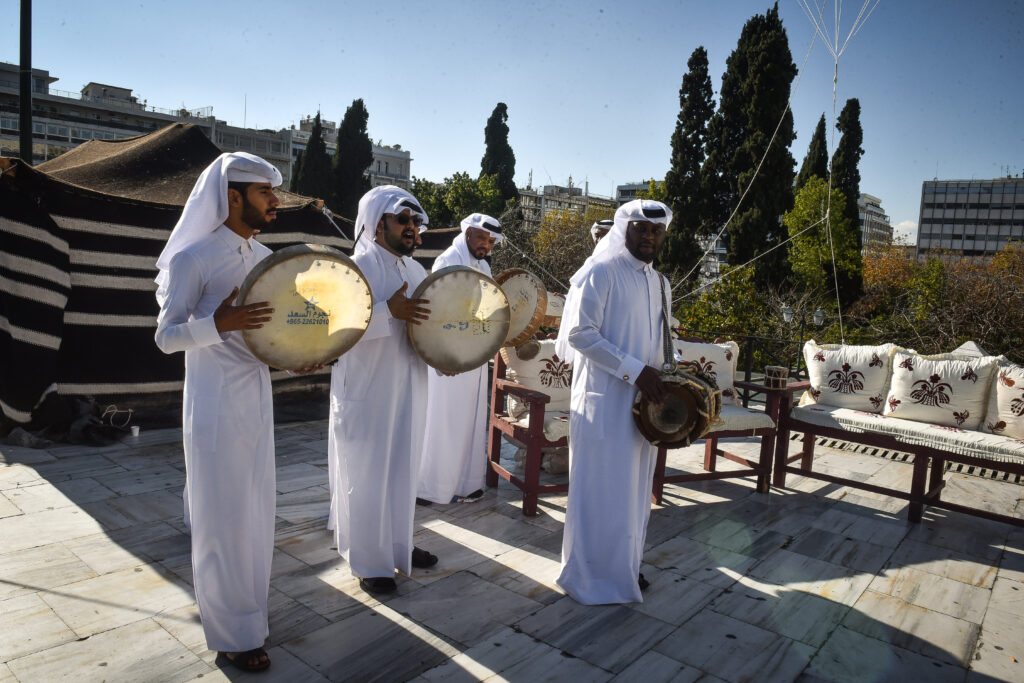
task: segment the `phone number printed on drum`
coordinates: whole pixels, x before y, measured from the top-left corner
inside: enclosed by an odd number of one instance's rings
[[[286,324],[291,325],[330,325],[330,312],[319,309],[315,300],[306,301],[306,306],[305,311],[301,312],[293,310],[288,313]]]
[[[492,333],[493,325],[491,321],[483,320],[474,320],[470,321],[449,321],[441,324],[441,329],[458,333],[468,331],[473,335],[488,335]]]

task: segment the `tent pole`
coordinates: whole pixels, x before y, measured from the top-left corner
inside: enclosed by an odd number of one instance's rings
[[[32,95],[31,70],[32,72],[31,55],[31,0],[21,0],[20,29],[20,145],[19,157],[27,164],[33,165]]]

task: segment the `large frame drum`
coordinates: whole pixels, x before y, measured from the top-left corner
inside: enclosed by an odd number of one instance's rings
[[[300,244],[281,249],[258,263],[249,273],[239,290],[237,305],[267,301],[274,310],[271,320],[258,329],[242,330],[243,339],[254,355],[271,367],[289,370],[297,370],[333,361],[357,343],[369,325],[372,309],[372,297],[368,283],[356,264],[342,252],[322,245]]]
[[[508,300],[511,316],[508,336],[504,345],[516,347],[532,337],[542,324],[548,305],[547,291],[542,281],[535,275],[523,269],[513,268],[499,273],[494,279],[500,285]]]
[[[407,325],[410,340],[417,354],[429,365],[445,373],[456,374],[480,367],[489,361],[504,343],[508,333],[511,316],[507,298],[499,285],[484,273],[465,266],[449,266],[429,274],[416,289],[411,298],[429,300],[430,318],[417,325]]]

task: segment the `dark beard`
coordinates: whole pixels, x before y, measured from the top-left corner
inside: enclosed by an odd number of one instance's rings
[[[243,209],[241,217],[241,221],[247,225],[251,229],[255,231],[261,231],[272,223],[272,219],[269,219],[243,197]]]
[[[416,248],[415,239],[413,240],[413,244],[408,247],[405,245],[401,236],[395,237],[390,233],[386,233],[385,238],[389,247],[401,256],[408,256],[412,254]]]

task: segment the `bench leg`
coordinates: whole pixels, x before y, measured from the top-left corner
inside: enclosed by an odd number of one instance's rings
[[[785,467],[788,463],[790,430],[783,424],[781,423],[776,432],[774,453],[772,485],[781,488],[785,487],[786,475]],[[780,423],[784,421],[780,419]]]
[[[705,441],[704,466],[704,470],[711,472],[715,472],[716,466],[718,439],[714,438],[710,438]]]
[[[654,504],[662,505],[665,470],[667,457],[667,449],[663,446],[659,446],[657,452],[656,466],[652,484],[652,497]]]
[[[757,476],[756,490],[760,493],[768,494],[770,491],[769,479],[771,474],[773,450],[775,443],[775,434],[769,435],[761,435],[760,442],[759,472]]]
[[[540,446],[535,443],[527,444],[524,475],[523,498],[523,512],[525,516],[531,517],[537,515],[537,509],[539,478],[539,474],[542,457]]]
[[[492,426],[490,429],[490,435],[488,447],[488,464],[486,470],[486,485],[491,488],[498,486],[498,475],[490,463],[496,463],[500,462],[501,433],[500,430]]]
[[[932,458],[929,479],[928,494],[933,495],[935,500],[940,499],[943,486],[944,473],[945,467],[945,458]]]
[[[909,521],[913,523],[920,523],[922,518],[925,483],[927,475],[929,457],[915,453],[914,458],[911,491],[911,497],[908,514]]]
[[[813,460],[815,445],[815,439],[813,434],[804,434],[802,440],[803,447],[801,461],[801,468],[810,471],[813,469]]]

